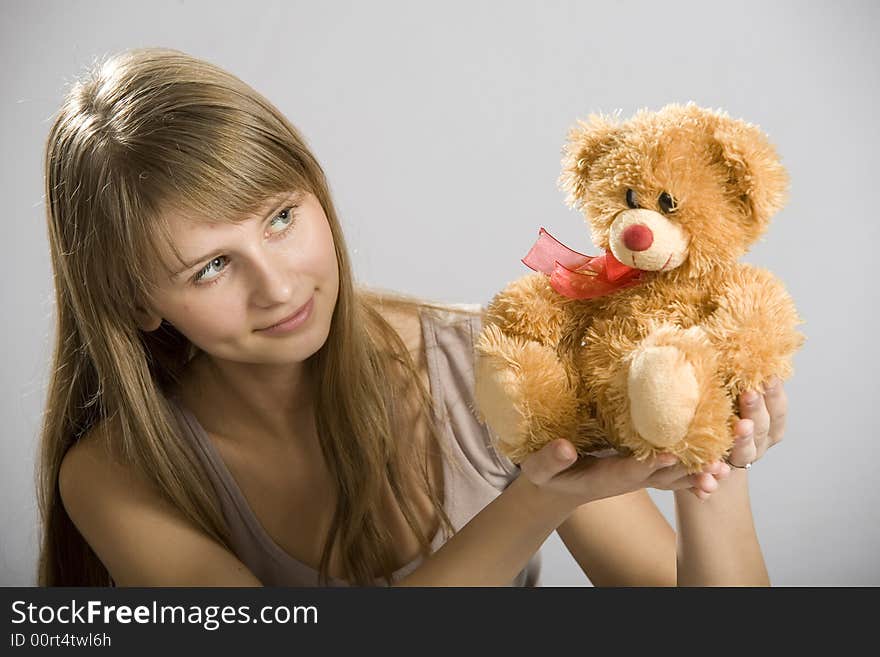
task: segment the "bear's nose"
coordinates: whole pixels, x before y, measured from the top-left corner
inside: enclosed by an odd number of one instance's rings
[[[643,251],[649,248],[653,241],[653,235],[650,229],[646,226],[642,224],[635,224],[626,228],[622,235],[623,242],[628,249],[632,251]]]

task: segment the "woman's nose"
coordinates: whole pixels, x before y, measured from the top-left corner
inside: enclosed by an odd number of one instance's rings
[[[294,281],[286,269],[270,259],[266,259],[255,268],[255,294],[261,302],[267,305],[282,303],[286,303],[291,299],[292,289]]]
[[[646,226],[642,224],[635,224],[626,228],[622,235],[622,239],[626,248],[632,251],[643,251],[648,249],[651,245],[653,241],[653,235],[651,230]]]

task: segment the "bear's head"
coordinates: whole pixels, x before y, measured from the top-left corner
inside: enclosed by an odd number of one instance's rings
[[[560,187],[568,194],[567,202],[585,214],[594,244],[603,250],[609,249],[620,262],[642,270],[672,272],[689,277],[699,277],[720,265],[735,262],[765,231],[772,216],[786,203],[788,176],[767,136],[756,126],[692,104],[670,104],[655,113],[644,109],[623,123],[604,115],[592,115],[572,129],[565,147]]]

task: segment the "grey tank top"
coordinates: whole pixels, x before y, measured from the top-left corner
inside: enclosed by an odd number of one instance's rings
[[[505,489],[519,474],[517,466],[494,449],[489,429],[477,420],[473,410],[474,370],[473,347],[481,326],[481,317],[466,310],[481,310],[478,305],[457,305],[443,310],[420,308],[419,315],[424,341],[432,398],[443,428],[453,462],[444,457],[443,465],[445,510],[457,532]],[[260,523],[208,435],[191,411],[176,397],[170,397],[171,407],[178,415],[185,439],[191,441],[212,482],[231,532],[232,546],[236,555],[265,586],[318,586],[318,571],[293,558],[275,542]],[[540,586],[541,554],[538,550],[509,586]],[[397,581],[415,570],[424,558],[420,556],[393,573],[392,580]],[[433,553],[449,538],[441,527],[430,544]],[[346,581],[330,577],[330,586],[349,586]],[[384,586],[384,577],[374,582]]]

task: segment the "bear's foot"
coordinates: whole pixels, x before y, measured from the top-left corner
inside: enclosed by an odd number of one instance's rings
[[[542,344],[516,336],[507,336],[496,325],[489,325],[483,331],[477,343],[475,362],[475,404],[478,417],[488,425],[496,435],[498,450],[517,464],[528,454],[557,438],[565,438],[575,442],[578,419],[578,403],[569,385],[566,373],[554,350]]]
[[[642,347],[634,354],[630,364],[627,382],[631,419],[634,428],[642,438],[658,448],[668,448],[685,438],[699,400],[699,388],[693,366],[688,362],[684,353],[675,346]]]
[[[717,374],[717,354],[706,333],[698,325],[686,329],[670,324],[662,324],[655,327],[624,360],[626,367],[613,387],[625,402],[626,412],[616,420],[621,444],[640,458],[647,458],[659,452],[673,453],[693,472],[699,471],[702,465],[720,458],[732,442],[731,401]]]

